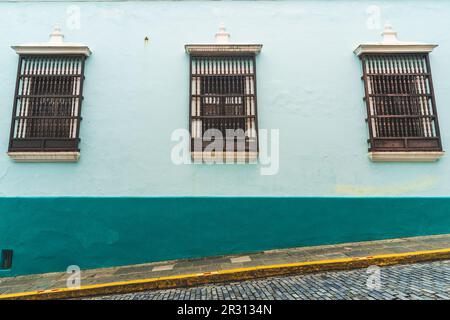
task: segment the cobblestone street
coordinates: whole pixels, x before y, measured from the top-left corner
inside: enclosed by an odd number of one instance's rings
[[[437,262],[408,265],[400,265],[380,268],[380,289],[370,289],[367,284],[368,279],[374,273],[369,273],[367,269],[363,269],[348,271],[271,278],[219,285],[211,285],[191,288],[154,291],[99,297],[94,299],[106,299],[125,300],[129,299],[146,300],[170,300],[215,299],[236,300],[255,299],[259,300],[266,299],[390,299],[450,299],[450,260]]]

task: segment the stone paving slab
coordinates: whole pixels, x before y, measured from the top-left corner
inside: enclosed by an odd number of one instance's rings
[[[174,260],[127,266],[86,270],[81,273],[81,285],[85,286],[111,283],[115,282],[164,277],[232,270],[239,268],[245,268],[288,264],[312,261],[324,261],[336,259],[368,257],[369,256],[446,249],[450,249],[450,234],[442,235],[372,241],[318,246],[271,250],[253,253],[245,253],[237,255],[220,256],[192,259]],[[0,278],[0,299],[5,294],[35,291],[52,290],[66,287],[66,280],[69,276],[66,272],[31,275],[5,278]]]

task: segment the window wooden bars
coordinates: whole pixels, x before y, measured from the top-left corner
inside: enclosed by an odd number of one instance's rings
[[[211,140],[222,139],[223,151],[230,151],[228,144],[233,143],[233,151],[258,151],[257,134],[256,77],[255,55],[190,55],[190,72],[191,76],[190,89],[190,131],[192,139],[191,144],[191,151],[203,151]],[[241,147],[237,141],[244,141],[245,150],[236,149]],[[200,146],[201,150],[195,150],[196,146]],[[208,132],[212,135],[211,139],[208,138]]]
[[[442,151],[432,80],[428,53],[406,53],[378,54],[368,53],[361,55],[365,88],[365,99],[367,110],[367,120],[369,132],[369,151]]]
[[[9,152],[22,151],[78,151],[79,135],[79,129],[81,118],[82,91],[84,76],[84,68],[85,56],[81,55],[21,55],[19,59],[10,137]]]

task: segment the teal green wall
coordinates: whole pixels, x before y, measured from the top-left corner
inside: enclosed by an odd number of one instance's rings
[[[450,233],[450,198],[328,198],[213,197],[193,198],[189,197],[141,198],[0,198],[0,248],[14,249],[13,269],[9,272],[1,272],[1,276],[58,271],[63,271],[71,264],[79,265],[81,269],[104,267],[174,259],[247,252],[271,249],[434,234]]]

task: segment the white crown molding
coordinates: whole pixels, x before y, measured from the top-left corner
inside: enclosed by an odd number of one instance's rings
[[[60,55],[69,54],[83,55],[88,56],[92,54],[90,50],[86,45],[70,44],[66,43],[65,45],[53,46],[46,45],[42,44],[29,44],[14,46],[10,47],[15,50],[17,54],[23,55],[24,54],[57,54],[55,55],[62,54]]]
[[[424,53],[428,53],[438,46],[434,44],[414,44],[410,43],[400,44],[379,44],[376,43],[372,44],[361,44],[353,51],[358,56],[365,53],[419,53],[423,52]]]
[[[233,43],[230,43],[230,33],[226,31],[225,25],[222,22],[219,27],[219,31],[215,35],[216,43],[206,44],[186,44],[185,49],[188,54],[196,54],[219,53],[244,53],[259,54],[262,48],[262,44]]]
[[[45,54],[43,55],[52,54],[63,54],[72,54],[89,56],[92,52],[87,45],[80,43],[74,43],[64,42],[64,36],[60,30],[59,26],[55,26],[54,30],[50,35],[49,41],[44,43],[31,43],[13,46],[11,48],[16,51],[16,53],[20,55],[27,54]]]
[[[374,162],[433,162],[437,160],[445,154],[441,151],[439,152],[430,152],[426,151],[422,152],[369,152],[368,157]]]
[[[17,162],[77,162],[80,156],[80,152],[28,152],[22,151],[24,152],[9,152],[7,153],[10,158]]]
[[[214,53],[248,53],[259,54],[262,48],[262,44],[186,44],[185,49],[188,54]]]
[[[384,30],[381,35],[383,37],[381,42],[360,44],[353,52],[358,56],[365,53],[429,53],[439,45],[433,44],[428,44],[417,42],[409,42],[399,41],[397,37],[397,32],[393,30],[392,26],[387,23],[384,28]]]

